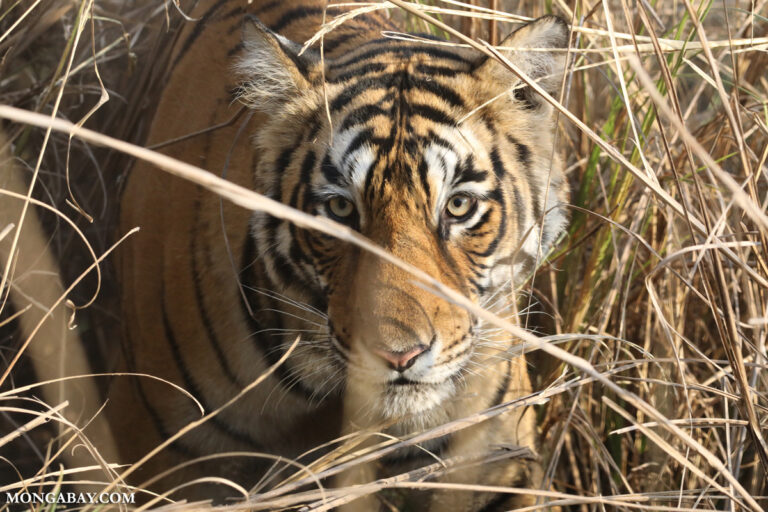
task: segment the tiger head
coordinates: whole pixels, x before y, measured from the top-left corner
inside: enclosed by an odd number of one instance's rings
[[[475,51],[427,40],[372,39],[322,58],[318,50],[301,51],[300,46],[251,19],[246,23],[244,49],[236,67],[241,81],[240,100],[261,114],[255,140],[260,158],[254,171],[257,191],[311,214],[328,217],[355,230],[393,254],[478,303],[519,280],[546,251],[564,228],[565,216],[557,207],[567,191],[554,147],[555,122],[553,108],[500,63]],[[363,250],[316,231],[304,230],[264,214],[255,214],[252,232],[270,287],[296,305],[287,322],[298,331],[320,322],[319,333],[309,334],[286,363],[295,379],[319,397],[338,389],[366,390],[372,414],[384,420],[428,412],[450,398],[479,348],[477,320],[465,310],[424,289],[409,273]],[[517,30],[502,43],[507,58],[549,92],[559,91],[568,36],[567,26],[557,17],[543,17]]]

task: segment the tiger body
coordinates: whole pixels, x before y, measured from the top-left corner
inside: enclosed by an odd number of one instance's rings
[[[356,17],[324,36],[322,59],[317,44],[299,56],[299,45],[314,35],[322,23],[324,2],[317,0],[257,1],[200,1],[176,42],[169,75],[146,144],[158,144],[232,119],[244,103],[247,112],[228,125],[166,146],[161,151],[306,212],[340,221],[476,302],[485,304],[514,283],[517,275],[556,238],[566,221],[556,206],[567,193],[553,145],[554,125],[550,108],[526,95],[506,93],[515,77],[474,52],[432,44],[382,39],[381,31],[398,29],[379,11]],[[300,339],[285,361],[258,387],[148,461],[138,475],[146,479],[183,461],[220,452],[258,452],[292,459],[345,433],[368,428],[399,437],[421,432],[531,393],[525,357],[499,357],[515,340],[480,336],[483,328],[471,314],[419,287],[408,273],[351,245],[264,214],[245,211],[196,186],[138,162],[130,173],[121,202],[121,230],[141,226],[141,232],[120,249],[126,368],[175,382],[194,395],[208,412],[219,407],[275,364],[299,335]],[[163,383],[144,379],[116,379],[111,392],[114,423],[126,463],[136,460],[201,414],[192,400]],[[536,428],[532,409],[521,407],[454,433],[390,455],[373,468],[338,480],[349,484],[433,462],[425,450],[444,458],[479,454],[499,445],[520,445],[536,451]],[[525,487],[542,484],[537,461],[508,460],[448,475],[444,481]],[[230,477],[252,486],[274,461],[256,457],[231,457],[192,465],[175,475],[181,481],[212,473]],[[432,510],[475,511],[534,503],[532,497],[499,497],[486,493],[434,493],[426,495]],[[568,30],[552,17],[517,31],[520,46],[562,47]],[[532,75],[551,76],[558,70],[558,57],[535,55],[517,60]],[[371,504],[361,499],[349,506],[369,511]],[[500,99],[468,116],[471,111],[499,95]]]

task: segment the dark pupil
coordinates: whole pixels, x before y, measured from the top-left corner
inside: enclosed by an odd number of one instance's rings
[[[464,199],[462,198],[455,198],[454,201],[454,206],[457,207],[457,208],[462,206],[463,205]]]

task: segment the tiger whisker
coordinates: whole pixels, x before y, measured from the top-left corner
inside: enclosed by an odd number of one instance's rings
[[[241,285],[246,289],[253,291],[269,298],[280,301],[316,315],[324,319],[328,318],[326,314],[321,311],[310,304],[300,301],[274,291],[256,287],[252,287],[245,285]]]
[[[319,368],[312,372],[306,376],[302,375],[300,369],[296,368],[290,368],[287,376],[278,381],[278,385],[271,390],[265,401],[262,411],[270,402],[274,393],[280,389],[280,395],[276,402],[273,407],[277,408],[294,387],[305,377],[310,376],[325,368]],[[306,367],[306,363],[305,365],[302,367]]]
[[[330,365],[321,367],[317,367],[312,371],[307,374],[302,375],[300,370],[297,368],[293,368],[289,383],[283,386],[284,390],[280,397],[275,405],[279,406],[282,401],[298,383],[311,377],[327,370],[333,367]],[[317,363],[308,362],[301,368],[305,368],[308,366],[313,366]],[[315,393],[313,392],[310,396],[310,402],[312,402],[312,398]],[[340,370],[336,367],[334,374]],[[280,382],[281,386],[285,380],[281,380]]]
[[[323,327],[327,324],[323,324],[306,319],[299,316],[298,315],[281,310],[273,308],[266,308],[259,311],[268,312],[272,312],[285,315],[292,318],[320,327]]]
[[[343,372],[343,368],[338,368],[333,374],[329,376],[326,382],[320,387],[326,386],[329,381],[336,378],[336,381],[328,389],[318,401],[318,404],[322,403],[335,391],[338,386],[344,382],[344,378],[337,378],[337,375]],[[310,398],[310,404],[312,404],[315,396],[315,392]]]

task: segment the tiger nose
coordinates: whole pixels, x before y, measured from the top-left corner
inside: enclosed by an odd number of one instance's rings
[[[385,360],[391,368],[399,372],[403,372],[412,366],[418,356],[426,351],[428,347],[427,345],[418,345],[413,348],[405,351],[392,351],[381,349],[373,349],[374,353]]]

